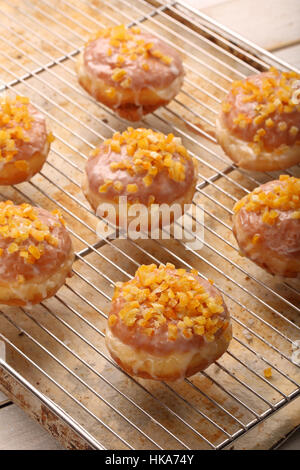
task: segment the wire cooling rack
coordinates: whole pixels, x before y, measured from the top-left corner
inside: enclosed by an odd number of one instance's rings
[[[268,274],[240,255],[231,231],[232,207],[237,200],[260,184],[277,177],[278,173],[255,174],[238,169],[223,154],[215,139],[214,122],[221,102],[231,82],[274,65],[283,69],[292,69],[288,65],[179,1],[150,3],[144,0],[46,1],[1,0],[0,72],[2,92],[27,95],[44,114],[56,138],[45,166],[30,182],[0,189],[0,197],[18,202],[26,201],[49,209],[60,208],[67,223],[77,252],[72,276],[53,298],[30,308],[0,308],[0,339],[6,344],[6,359],[0,359],[0,368],[20,383],[82,437],[94,449],[221,449],[298,396],[300,376],[299,367],[292,362],[293,343],[300,338],[299,307],[299,283],[295,280],[280,280]],[[139,24],[143,30],[152,32],[176,48],[184,59],[186,75],[182,91],[171,103],[145,118],[139,125],[177,134],[199,162],[199,180],[193,204],[204,206],[204,246],[200,251],[188,250],[183,240],[121,240],[99,239],[96,233],[97,220],[80,190],[81,179],[88,153],[112,132],[125,130],[128,123],[88,96],[77,84],[74,63],[88,36],[99,28],[121,22],[130,25]],[[105,347],[105,324],[115,282],[129,279],[141,263],[172,262],[178,267],[197,268],[204,278],[213,278],[224,296],[232,315],[234,336],[228,351],[205,371],[181,382],[159,383],[130,377],[112,361]],[[263,370],[272,367],[272,377],[266,380]],[[299,166],[287,172],[299,176]]]

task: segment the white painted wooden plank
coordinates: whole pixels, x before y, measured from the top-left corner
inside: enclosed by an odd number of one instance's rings
[[[273,50],[300,42],[300,1],[298,0],[230,0],[230,1],[204,8],[200,6],[196,6],[205,13],[246,38],[269,50]]]
[[[290,64],[300,69],[300,44],[297,44],[297,45],[275,51],[274,52],[275,56],[276,55]],[[300,24],[299,27],[300,29]]]
[[[223,3],[228,3],[228,0],[182,0],[187,4],[195,8],[201,9]]]
[[[11,405],[4,408],[0,409],[0,450],[58,450],[62,449],[59,443],[38,424],[27,416],[26,413],[15,405]]]
[[[0,391],[0,406],[3,401],[7,400],[7,398],[5,394]]]

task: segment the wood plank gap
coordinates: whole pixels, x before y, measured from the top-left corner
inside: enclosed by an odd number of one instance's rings
[[[7,399],[8,400],[5,400],[1,402],[0,403],[0,411],[3,407],[4,408],[8,406],[13,405],[13,402],[11,400]]]

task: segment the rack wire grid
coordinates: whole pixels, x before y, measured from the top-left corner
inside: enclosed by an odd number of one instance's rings
[[[236,201],[262,183],[278,177],[278,173],[250,173],[238,168],[229,161],[217,145],[214,132],[216,114],[231,82],[274,65],[282,69],[293,69],[289,65],[238,36],[206,16],[179,1],[151,3],[145,0],[103,0],[1,1],[0,63],[2,91],[26,95],[46,117],[56,139],[42,171],[31,180],[13,187],[0,187],[0,197],[18,203],[27,201],[51,210],[58,207],[66,220],[76,251],[73,275],[54,297],[30,308],[1,307],[0,338],[6,345],[6,359],[1,359],[0,366],[38,397],[94,449],[221,449],[300,395],[299,368],[292,360],[293,343],[300,338],[299,307],[300,290],[296,280],[281,280],[268,274],[240,255],[231,230],[232,207]],[[186,73],[182,90],[170,104],[147,116],[138,125],[178,135],[199,163],[199,178],[194,204],[204,206],[204,246],[200,251],[187,250],[185,240],[121,240],[99,239],[96,233],[97,219],[80,190],[82,173],[90,150],[116,131],[123,131],[128,123],[86,94],[77,83],[74,64],[89,35],[99,28],[119,23],[137,24],[173,45],[183,57]],[[180,382],[156,382],[130,377],[115,364],[105,348],[105,324],[115,282],[130,279],[140,264],[173,262],[177,267],[196,268],[204,278],[212,278],[225,297],[233,322],[233,339],[227,352],[206,370]],[[266,380],[263,370],[272,367],[273,377]],[[299,176],[299,166],[286,172]]]

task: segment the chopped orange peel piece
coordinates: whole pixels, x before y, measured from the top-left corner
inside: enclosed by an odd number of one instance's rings
[[[171,134],[166,135],[149,129],[140,128],[136,129],[130,127],[122,133],[115,133],[111,139],[107,139],[103,144],[107,152],[121,153],[123,147],[126,146],[126,157],[120,161],[111,163],[110,167],[112,171],[123,170],[128,172],[131,176],[146,173],[142,180],[146,187],[151,185],[155,176],[162,171],[167,171],[170,178],[177,182],[185,181],[185,165],[186,161],[191,159],[186,149],[182,144],[181,139]],[[99,189],[100,192],[106,192],[112,183],[106,181]],[[130,184],[126,187],[128,192],[136,192],[137,188],[136,184]]]
[[[14,99],[7,96],[0,98],[0,162],[10,162],[18,152],[16,143],[20,142],[28,142],[28,138],[26,135],[26,131],[31,129],[33,120],[33,118],[28,109],[29,102],[28,98],[17,95]]]
[[[38,212],[35,208],[28,204],[24,203],[18,206],[14,205],[10,200],[5,202],[0,202],[0,244],[2,239],[11,241],[6,248],[0,248],[0,256],[3,256],[5,249],[9,255],[17,253],[26,263],[33,264],[43,256],[45,242],[53,246],[58,246],[58,239],[51,234],[51,227],[43,223],[39,217]],[[57,225],[65,223],[59,211],[55,210],[52,214],[57,218]]]
[[[272,376],[272,371],[271,367],[269,367],[264,370],[264,374],[265,378],[271,378]]]
[[[253,138],[253,148],[256,154],[258,154],[265,149],[264,140],[266,132],[262,132],[263,127],[267,130],[275,126],[274,115],[281,115],[283,120],[277,123],[277,132],[281,133],[288,131],[291,137],[296,140],[299,133],[300,129],[291,122],[284,120],[287,114],[289,114],[300,111],[300,104],[292,99],[296,89],[294,85],[300,78],[300,74],[293,71],[285,72],[279,72],[276,68],[271,67],[267,74],[262,78],[262,82],[260,86],[256,85],[251,79],[239,80],[232,83],[231,92],[234,96],[242,92],[244,103],[251,102],[255,103],[255,115],[251,119],[240,112],[233,120],[233,124],[239,128],[244,129],[253,123],[257,128]],[[230,112],[232,108],[232,104],[229,97],[229,101],[225,100],[222,105],[222,110],[225,114]],[[294,144],[298,145],[297,140]]]
[[[138,326],[143,334],[152,336],[156,329],[163,327],[167,328],[167,336],[169,341],[175,341],[180,333],[187,338],[197,335],[204,336],[207,341],[213,341],[217,331],[228,327],[228,320],[223,316],[224,306],[221,295],[211,296],[199,281],[197,270],[188,272],[184,269],[175,269],[174,265],[169,263],[165,266],[161,265],[158,267],[154,264],[140,266],[134,278],[130,281],[117,284],[113,299],[121,297],[122,307],[117,315],[111,314],[108,321],[110,326],[114,326],[119,321],[123,322],[127,327]]]
[[[157,49],[153,49],[153,43],[141,37],[141,29],[137,27],[126,28],[125,24],[121,24],[116,26],[105,28],[100,30],[89,39],[89,42],[102,38],[107,38],[109,41],[106,53],[108,57],[112,57],[115,52],[117,55],[117,64],[120,65],[125,64],[127,59],[135,61],[142,56],[144,60],[151,57],[158,60],[165,65],[170,66],[174,59]],[[131,79],[122,80],[126,77],[127,73],[125,69],[115,68],[112,73],[112,80],[118,82],[122,81],[121,86],[125,88],[130,88],[131,84]],[[143,70],[148,71],[150,67],[147,62],[143,62],[141,66]]]
[[[280,184],[274,186],[270,191],[266,192],[259,187],[236,203],[233,209],[236,214],[243,206],[248,211],[252,211],[261,214],[263,222],[272,225],[275,223],[279,215],[279,211],[293,211],[290,217],[297,219],[300,217],[300,178],[287,175],[281,175],[279,179],[280,180]],[[258,242],[258,239],[253,242]]]

